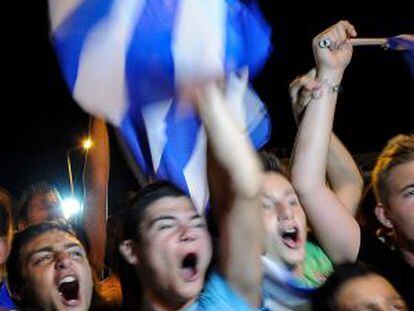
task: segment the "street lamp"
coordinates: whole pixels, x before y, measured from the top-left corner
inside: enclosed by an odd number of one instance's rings
[[[74,195],[74,186],[72,168],[72,164],[70,155],[72,151],[80,149],[82,149],[86,152],[91,148],[93,144],[92,140],[88,137],[83,140],[81,145],[80,146],[76,146],[67,150],[66,155],[67,165],[69,180],[71,194]]]
[[[82,145],[83,149],[87,151],[91,148],[93,144],[92,140],[89,137],[87,138],[82,141]]]

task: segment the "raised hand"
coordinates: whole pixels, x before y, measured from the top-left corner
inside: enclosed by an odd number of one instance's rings
[[[298,124],[305,109],[311,100],[317,96],[317,91],[320,89],[321,85],[316,79],[316,69],[314,68],[305,74],[297,77],[290,83],[289,88],[289,92],[291,103],[292,110],[294,117],[296,123]]]
[[[354,26],[347,21],[340,21],[316,36],[313,40],[313,49],[318,71],[330,71],[343,72],[351,59],[353,50],[351,44],[347,41],[351,38],[357,35]]]

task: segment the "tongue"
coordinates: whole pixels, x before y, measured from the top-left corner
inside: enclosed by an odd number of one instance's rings
[[[186,267],[181,269],[181,274],[182,278],[186,281],[191,281],[193,279],[196,274],[196,269],[192,267]]]
[[[283,240],[284,244],[290,248],[295,248],[297,245],[297,239],[290,236],[286,236],[288,237],[284,237]]]

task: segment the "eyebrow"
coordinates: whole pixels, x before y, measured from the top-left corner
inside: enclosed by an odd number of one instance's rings
[[[169,215],[162,215],[150,221],[150,222],[148,226],[150,228],[156,223],[159,221],[168,220],[173,220],[173,221],[177,220],[177,217]],[[201,215],[196,213],[190,218],[190,220],[199,219],[201,218]]]
[[[274,195],[266,193],[265,194],[264,192],[263,197],[266,199],[270,200],[274,202],[275,201],[277,201],[277,199]],[[294,189],[289,189],[285,191],[283,195],[285,197],[291,195],[296,195],[296,193]]]
[[[29,260],[36,254],[44,252],[51,253],[55,251],[52,246],[46,246],[39,249],[33,251],[29,253],[26,257]],[[65,250],[76,247],[83,250],[83,247],[80,245],[76,243],[69,243],[64,245],[64,250]]]
[[[149,225],[148,226],[150,229],[156,222],[164,220],[176,220],[176,217],[168,215],[164,215],[160,216],[150,221]]]
[[[405,191],[410,188],[414,188],[414,183],[410,183],[412,184],[409,184],[405,186],[400,189],[399,188],[399,193],[401,193]]]

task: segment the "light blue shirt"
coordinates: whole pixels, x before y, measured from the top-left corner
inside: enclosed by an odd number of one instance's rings
[[[221,275],[214,270],[209,276],[203,289],[199,297],[191,306],[186,309],[186,311],[229,311],[233,310],[242,311],[247,311],[264,310],[262,309],[257,309],[250,306],[240,295],[235,292]]]

